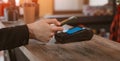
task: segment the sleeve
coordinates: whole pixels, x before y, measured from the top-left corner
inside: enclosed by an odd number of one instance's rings
[[[29,33],[27,25],[22,25],[20,26],[12,27],[0,29],[0,50],[3,50],[15,48],[20,46],[28,44],[29,37]]]

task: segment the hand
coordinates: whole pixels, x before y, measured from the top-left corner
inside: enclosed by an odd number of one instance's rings
[[[59,23],[56,19],[43,19],[45,20],[40,20],[30,24],[27,24],[29,31],[30,34],[33,34],[36,39],[44,42],[48,42],[52,36],[53,36],[56,31],[60,31],[64,29],[61,27],[57,27],[60,25],[60,21]],[[51,24],[57,25],[55,26],[51,26]]]

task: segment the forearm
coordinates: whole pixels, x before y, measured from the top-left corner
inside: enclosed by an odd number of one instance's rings
[[[27,26],[25,25],[21,25],[23,26],[19,26],[7,28],[0,29],[0,50],[9,49],[10,49],[24,45],[28,44],[29,36],[29,31]]]

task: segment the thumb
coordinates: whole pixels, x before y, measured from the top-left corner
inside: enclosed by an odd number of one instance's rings
[[[52,31],[56,32],[57,31],[62,31],[63,29],[63,27],[54,27],[53,26]]]

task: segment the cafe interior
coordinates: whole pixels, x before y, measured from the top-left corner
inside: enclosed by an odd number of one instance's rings
[[[89,41],[95,41],[93,42],[89,42],[84,41],[80,42],[74,42],[62,44],[55,44],[51,43],[50,45],[45,45],[37,44],[37,42],[31,42],[30,45],[16,48],[14,49],[1,51],[0,54],[0,61],[120,61],[120,58],[118,58],[120,55],[120,50],[119,46],[120,40],[120,0],[0,0],[0,28],[7,27],[19,26],[20,25],[32,23],[41,19],[56,19],[60,22],[62,23],[63,21],[68,20],[72,17],[77,17],[77,19],[72,19],[71,23],[69,24],[70,23],[66,24],[74,27],[75,26],[80,26],[88,28],[92,31],[95,36],[93,36],[93,38]],[[73,36],[74,38],[79,38],[80,40],[80,37],[74,37],[74,36],[78,36],[76,35]],[[89,33],[85,34],[89,36]],[[68,36],[64,36],[65,38]],[[99,41],[99,42],[97,41],[98,39]],[[79,46],[79,48],[76,47]],[[99,52],[98,50],[99,48]]]

